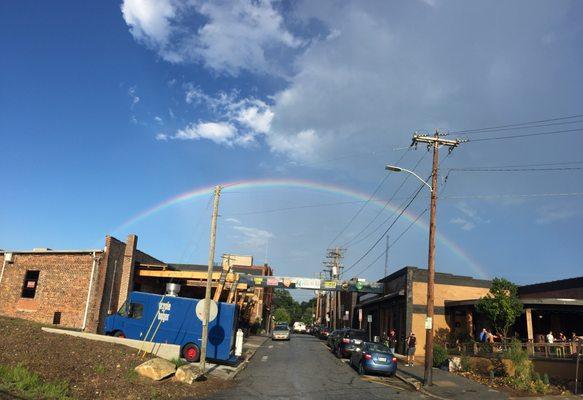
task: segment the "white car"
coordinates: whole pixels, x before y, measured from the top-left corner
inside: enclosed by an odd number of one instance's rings
[[[298,321],[293,324],[293,329],[294,333],[306,333],[306,327],[305,323],[301,322]]]
[[[284,340],[289,341],[290,339],[290,331],[288,326],[286,325],[277,325],[273,330],[271,336],[272,340]]]

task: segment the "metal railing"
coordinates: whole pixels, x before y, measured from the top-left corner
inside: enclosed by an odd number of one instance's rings
[[[527,351],[530,358],[557,359],[576,359],[577,355],[583,352],[583,344],[578,342],[542,343],[522,342],[522,348]],[[446,345],[449,355],[491,357],[497,357],[508,350],[510,346],[510,342],[497,342],[491,343],[472,342],[460,343],[453,345]]]

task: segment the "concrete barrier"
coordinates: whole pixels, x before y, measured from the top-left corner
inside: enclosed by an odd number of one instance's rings
[[[129,339],[103,335],[54,328],[42,327],[42,330],[46,332],[58,334],[63,334],[86,339],[91,340],[119,344],[137,349],[141,349],[158,357],[170,360],[176,358],[180,358],[180,346],[172,344],[157,343],[151,342],[144,342],[140,340]]]

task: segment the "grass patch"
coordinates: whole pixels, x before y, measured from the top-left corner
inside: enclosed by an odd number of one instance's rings
[[[30,371],[22,365],[18,365],[14,367],[0,365],[0,386],[11,393],[16,393],[26,398],[35,399],[70,400],[68,382],[64,381],[57,381],[45,382],[36,374]]]
[[[176,368],[178,368],[184,365],[188,364],[186,361],[180,358],[174,358],[169,361],[175,364]]]
[[[98,374],[102,374],[106,372],[106,367],[102,364],[97,364],[94,369],[94,371]]]

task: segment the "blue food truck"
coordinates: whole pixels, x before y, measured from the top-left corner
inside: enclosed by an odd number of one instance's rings
[[[199,360],[202,337],[202,322],[196,313],[196,305],[202,300],[180,297],[139,292],[131,292],[127,299],[118,312],[106,318],[104,330],[106,334],[125,338],[141,340],[147,335],[147,341],[162,343],[176,344],[180,346],[182,357],[189,362],[195,362]],[[234,348],[237,319],[237,305],[218,302],[216,317],[209,322],[207,353],[207,358],[224,362],[236,362],[237,358],[234,355]]]

